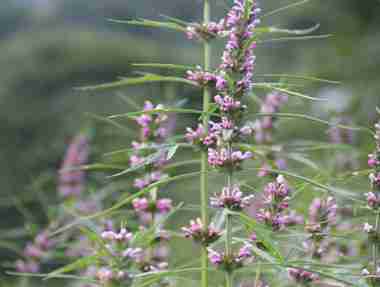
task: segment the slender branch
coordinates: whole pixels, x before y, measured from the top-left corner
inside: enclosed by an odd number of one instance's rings
[[[374,265],[374,269],[375,271],[378,265],[378,251],[377,242],[373,242],[372,245],[372,254]],[[379,221],[380,219],[380,212],[377,211],[376,214],[376,218],[375,227],[376,237],[378,236],[380,227]]]
[[[233,258],[232,245],[232,214],[228,213],[227,212],[226,219],[226,231],[225,250],[226,257],[231,259]],[[233,273],[230,269],[225,272],[225,279],[226,287],[232,287],[233,285]],[[227,185],[230,190],[232,190],[233,180],[233,168],[232,168],[228,171],[227,180]],[[228,151],[231,156],[232,153],[232,143],[228,141]]]
[[[208,228],[208,220],[209,222],[208,213],[208,172],[208,158],[207,151],[202,151],[201,158],[201,171],[200,182],[201,204],[201,213],[202,221],[205,227]],[[201,287],[208,287],[208,256],[206,246],[202,246],[201,257],[201,264],[202,268],[201,275]],[[204,70],[210,70],[211,63],[211,59],[210,44],[206,39],[204,42]],[[203,92],[203,112],[207,113],[209,109],[210,95],[210,91],[208,87],[204,87]],[[203,17],[204,24],[210,22],[210,4],[209,0],[204,0]],[[209,117],[206,113],[203,119],[203,126],[206,132],[208,132],[208,127]]]

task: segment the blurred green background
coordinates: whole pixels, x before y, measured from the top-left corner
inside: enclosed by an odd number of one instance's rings
[[[125,19],[139,17],[155,19],[164,14],[190,21],[200,20],[202,0],[137,0],[1,0],[0,5],[0,129],[2,133],[0,140],[1,217],[0,231],[25,227],[27,212],[23,209],[25,205],[38,216],[41,212],[34,202],[35,194],[55,199],[55,175],[68,142],[83,126],[90,123],[96,130],[92,152],[94,159],[101,157],[102,153],[127,145],[133,136],[133,127],[125,135],[108,127],[88,114],[106,115],[134,110],[146,99],[173,103],[173,96],[178,101],[187,98],[187,105],[200,105],[200,96],[190,89],[177,85],[164,84],[123,89],[112,92],[92,94],[81,94],[72,89],[78,86],[110,81],[118,77],[133,74],[129,62],[152,62],[193,64],[200,63],[200,45],[185,40],[185,36],[177,33],[131,27],[109,23],[106,18]],[[341,86],[314,85],[307,91],[312,95],[324,94],[330,96],[329,104],[318,108],[312,105],[297,105],[297,112],[309,112],[324,118],[333,110],[348,111],[356,124],[368,126],[375,120],[375,106],[380,104],[378,92],[380,85],[380,0],[312,0],[288,10],[262,19],[263,25],[271,25],[284,28],[307,28],[317,23],[322,24],[316,34],[334,34],[331,38],[305,41],[275,42],[263,44],[258,48],[257,74],[272,73],[290,73],[316,76],[341,81]],[[285,126],[288,136],[319,140],[324,131],[311,129],[307,124],[291,122]],[[278,8],[296,2],[281,0],[261,0],[260,4],[264,14]],[[224,12],[229,1],[213,0],[213,18],[218,19]],[[220,56],[220,47],[215,47],[212,61],[216,64]],[[2,251],[4,260],[13,260],[14,254],[8,251]]]

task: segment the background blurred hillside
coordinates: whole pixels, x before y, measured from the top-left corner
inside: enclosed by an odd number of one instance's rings
[[[186,42],[184,36],[169,32],[123,26],[106,22],[107,18],[158,18],[160,13],[195,22],[200,16],[201,1],[175,0],[128,0],[1,0],[0,5],[0,127],[2,133],[0,144],[1,215],[8,220],[1,220],[0,229],[15,228],[24,224],[23,212],[14,207],[15,198],[23,198],[32,209],[35,190],[53,198],[55,193],[55,175],[69,139],[88,123],[95,127],[96,145],[92,147],[94,156],[129,141],[122,138],[109,142],[113,135],[109,130],[104,129],[102,124],[84,113],[103,115],[137,109],[120,96],[126,96],[141,104],[144,98],[154,98],[156,102],[165,101],[159,94],[166,94],[170,87],[163,85],[146,88],[131,88],[115,92],[92,95],[82,95],[74,91],[73,87],[109,81],[132,72],[128,63],[135,62],[152,62],[194,64],[199,61],[197,44]],[[267,43],[258,49],[257,73],[291,73],[317,76],[344,82],[336,90],[330,91],[328,95],[343,94],[331,102],[339,109],[343,107],[353,115],[355,123],[367,126],[374,120],[375,106],[380,104],[378,92],[380,88],[380,0],[332,0],[328,1],[312,0],[305,4],[272,16],[262,18],[263,25],[271,25],[286,28],[306,28],[318,23],[322,24],[317,34],[333,33],[333,38],[294,42],[281,42]],[[261,0],[261,7],[265,13],[294,2],[281,0]],[[306,125],[291,125],[286,126],[291,134],[303,133],[311,138],[318,135]],[[221,15],[229,0],[213,0],[215,20]],[[314,95],[327,92],[320,86],[314,86],[309,89]],[[217,47],[213,56],[215,64],[221,52]],[[175,85],[174,90],[183,93],[193,93]],[[200,99],[194,94],[194,106]],[[5,258],[12,258],[12,254],[5,253]],[[313,107],[301,107],[314,112]]]

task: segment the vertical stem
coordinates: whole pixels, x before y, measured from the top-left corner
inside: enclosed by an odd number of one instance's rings
[[[378,254],[377,239],[376,242],[372,242],[372,254],[374,265],[374,270],[378,269],[377,268],[378,260]],[[376,215],[375,230],[376,237],[378,236],[379,232],[380,225],[379,224],[380,216],[380,212],[376,211]]]
[[[228,258],[232,258],[233,257],[232,246],[232,216],[231,214],[227,214],[226,217],[226,234],[225,249],[225,253]],[[226,287],[233,287],[233,271],[227,270],[225,273],[225,279]]]
[[[232,250],[231,246],[232,238],[232,226],[231,221],[232,221],[231,214],[227,214],[226,219],[226,233],[225,250],[226,254],[228,257],[232,256]]]
[[[226,272],[225,275],[226,287],[233,287],[233,276],[232,272]]]
[[[208,193],[208,155],[205,149],[201,154],[201,171],[200,182],[201,204],[201,213],[202,221],[205,227],[208,228],[208,202],[209,198]],[[203,246],[201,253],[201,265],[202,269],[201,274],[201,287],[208,287],[208,256],[206,246]],[[211,63],[210,50],[210,43],[206,40],[204,40],[204,70],[210,70]],[[210,95],[210,91],[208,87],[204,87],[203,94],[203,111],[206,112],[209,110]],[[209,0],[204,0],[203,14],[203,18],[204,23],[208,23],[210,20],[210,4]],[[208,115],[203,114],[203,126],[207,134],[208,131],[208,125],[209,119]]]
[[[232,248],[232,215],[228,213],[226,216],[226,232],[225,249],[225,253],[227,257],[227,258],[232,259],[233,255]],[[232,287],[233,285],[233,271],[228,269],[225,273],[225,279],[226,287]],[[227,180],[227,185],[230,190],[232,190],[233,186],[233,168],[231,167],[232,168],[228,171]],[[231,142],[228,142],[228,152],[230,156],[232,153],[232,146]]]

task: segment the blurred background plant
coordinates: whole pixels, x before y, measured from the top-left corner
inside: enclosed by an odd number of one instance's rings
[[[67,145],[82,127],[91,129],[92,139],[90,158],[92,162],[103,160],[105,152],[125,147],[136,135],[134,126],[127,126],[122,129],[110,126],[101,116],[140,110],[145,99],[154,99],[156,103],[186,100],[188,106],[200,106],[201,99],[194,90],[171,84],[159,84],[147,87],[134,87],[105,93],[79,94],[73,87],[114,80],[119,76],[132,75],[131,62],[152,62],[194,64],[199,62],[198,46],[184,40],[184,36],[169,32],[129,27],[108,22],[107,18],[125,19],[139,17],[154,19],[160,14],[169,15],[191,22],[200,19],[202,1],[171,1],[73,0],[59,1],[37,0],[5,0],[0,3],[0,61],[2,69],[0,76],[0,124],[2,132],[0,158],[4,164],[0,165],[1,193],[1,230],[0,241],[3,270],[9,269],[9,263],[14,261],[26,242],[32,239],[37,232],[45,227],[56,212],[52,207],[59,199],[57,191],[57,173]],[[300,113],[307,113],[326,119],[347,119],[354,125],[370,126],[376,119],[375,105],[380,105],[379,88],[380,40],[380,2],[375,0],[302,1],[302,4],[278,13],[269,12],[296,2],[289,1],[261,0],[260,5],[263,11],[262,23],[285,28],[307,28],[320,22],[319,34],[334,34],[331,38],[292,42],[277,41],[266,43],[257,49],[257,74],[294,74],[311,75],[340,81],[341,85],[312,84],[305,89],[308,94],[329,98],[328,104],[304,103],[295,99],[291,108]],[[339,161],[342,151],[355,157],[348,163],[352,169],[363,169],[367,154],[371,149],[371,138],[365,134],[356,132],[347,142],[325,126],[316,124],[311,130],[309,121],[280,120],[278,140],[292,138],[307,141],[327,142],[330,138],[338,144],[354,144],[355,152],[345,150],[313,153],[312,158],[325,165],[327,172],[320,177],[337,175],[342,164],[331,161],[332,152]],[[91,175],[88,189],[96,189],[107,181],[102,173]],[[337,183],[350,186],[353,191],[369,186],[364,178]],[[231,1],[214,1],[213,17],[220,16]],[[3,279],[2,286],[11,286],[11,281],[16,280],[15,286],[20,286],[20,280],[8,276]],[[177,129],[182,130],[192,118],[181,116]],[[196,195],[181,193],[175,201],[196,199]],[[35,286],[57,286],[55,281],[46,281]],[[307,214],[307,206],[299,205],[298,210]],[[212,56],[215,64],[219,56],[219,52]],[[187,189],[184,182],[175,187]]]

